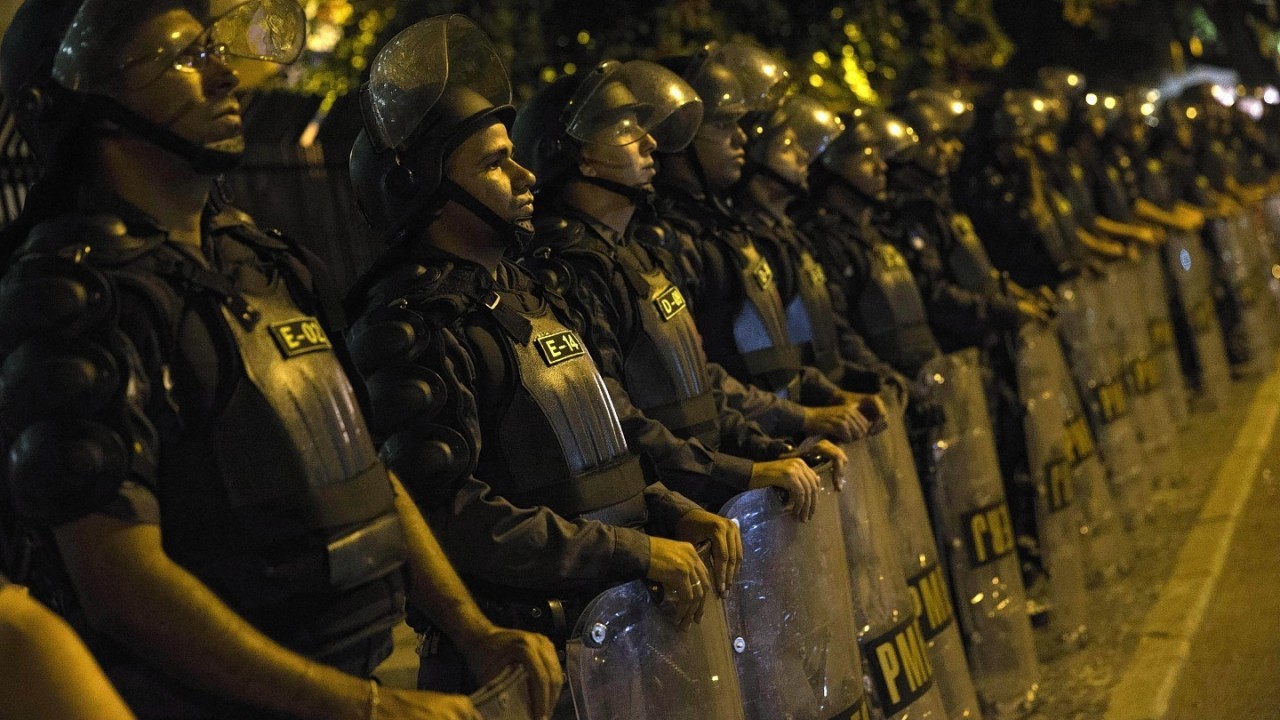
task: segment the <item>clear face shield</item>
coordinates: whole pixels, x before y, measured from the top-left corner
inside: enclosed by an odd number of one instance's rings
[[[704,107],[704,119],[708,122],[723,122],[736,123],[749,109],[742,85],[732,70],[723,64],[712,59],[719,53],[719,45],[711,42],[692,58],[683,76],[702,100]]]
[[[166,72],[200,72],[212,58],[235,69],[239,62],[293,63],[305,47],[306,23],[304,11],[294,0],[256,0],[214,3],[214,8],[222,11],[211,20],[193,16],[189,22],[175,21],[170,28],[152,38],[138,34],[139,19],[121,19],[121,3],[108,0],[86,0],[71,23],[55,57],[52,73],[54,80],[72,91],[105,94],[122,86],[132,89],[144,87],[156,81]],[[182,2],[174,2],[168,11],[179,13],[187,9]]]
[[[457,14],[430,18],[401,31],[378,53],[371,67],[369,80],[361,91],[361,105],[370,139],[378,150],[403,147],[443,97],[464,94],[475,108],[510,106],[512,94],[507,72],[487,35],[468,18]]]
[[[789,88],[791,77],[785,63],[760,47],[737,42],[731,42],[716,48],[709,54],[708,61],[724,66],[732,72],[740,84],[747,112],[761,112],[770,110],[775,107]]]
[[[652,62],[638,60],[624,63],[613,61],[602,62],[582,84],[566,107],[566,134],[582,143],[610,146],[626,146],[648,135],[652,135],[660,152],[677,152],[687,146],[701,125],[703,109],[702,101],[687,82],[674,73]]]

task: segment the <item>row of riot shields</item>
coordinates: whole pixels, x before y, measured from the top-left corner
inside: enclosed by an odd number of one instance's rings
[[[1136,427],[1121,347],[1116,344],[1116,318],[1117,314],[1107,276],[1080,276],[1061,285],[1058,292],[1058,317],[1061,337],[1089,425],[1092,429],[1107,472],[1112,492],[1118,502],[1125,522],[1132,528],[1148,515],[1152,475]]]
[[[1172,305],[1185,337],[1183,365],[1191,382],[1209,407],[1218,407],[1225,399],[1230,381],[1230,374],[1222,330],[1215,307],[1215,266],[1196,234],[1188,231],[1170,231],[1163,252]]]
[[[844,447],[849,459],[841,493],[825,486],[812,520],[802,523],[792,516],[776,490],[754,490],[735,497],[720,512],[740,525],[745,556],[736,581],[722,601],[709,603],[701,623],[680,633],[664,613],[654,589],[637,581],[608,590],[586,607],[568,647],[568,675],[578,716],[584,720],[599,718],[877,718],[885,720],[936,720],[981,717],[919,483],[899,410],[884,433]]]
[[[1110,317],[1114,343],[1121,355],[1125,390],[1130,399],[1139,442],[1150,469],[1149,479],[1169,481],[1180,475],[1182,465],[1178,458],[1177,423],[1173,385],[1181,385],[1181,376],[1168,374],[1161,354],[1153,341],[1153,326],[1169,325],[1168,303],[1163,283],[1150,287],[1145,280],[1159,261],[1154,253],[1145,253],[1139,262],[1114,262],[1105,274],[1105,303]]]
[[[941,407],[945,422],[915,444],[929,472],[922,483],[900,407],[890,407],[888,430],[843,448],[848,458],[843,491],[836,492],[829,465],[817,512],[808,523],[795,519],[777,490],[751,490],[734,498],[720,511],[740,525],[745,554],[737,579],[722,601],[709,602],[701,623],[681,632],[668,620],[656,589],[637,581],[606,591],[585,608],[568,648],[567,666],[575,708],[582,720],[669,718],[880,718],[891,720],[1021,717],[1035,702],[1039,667],[983,383],[983,365],[976,349],[938,357],[925,366],[920,381],[928,399]],[[1159,264],[1132,267],[1132,277],[1082,279],[1065,287],[1059,323],[1025,326],[1015,341],[1016,370],[1044,569],[1049,579],[1049,632],[1065,651],[1087,638],[1086,586],[1124,573],[1132,553],[1125,524],[1145,512],[1143,448],[1128,397],[1140,395],[1126,374],[1139,360],[1139,372],[1163,373],[1169,348],[1153,330],[1169,323],[1168,308],[1122,293],[1110,283],[1164,284]],[[1167,374],[1144,388],[1169,419],[1176,416]],[[1135,320],[1119,319],[1119,306],[1144,309]],[[1119,338],[1145,329],[1131,348]]]
[[[986,712],[993,717],[1019,717],[1034,705],[1039,685],[1039,671],[1013,529],[984,392],[983,365],[975,348],[931,359],[921,371],[921,380],[930,399],[941,407],[946,419],[928,441],[930,473],[926,494],[956,600],[957,616],[965,639],[974,685]]]
[[[1268,299],[1271,295],[1267,276],[1274,265],[1261,238],[1266,238],[1261,206],[1252,206],[1229,216],[1211,220],[1207,236],[1214,252],[1218,287],[1218,311],[1223,327],[1228,353],[1238,372],[1245,374],[1261,374],[1271,371],[1275,341],[1276,305]]]
[[[826,481],[812,520],[801,523],[787,510],[783,496],[774,489],[751,490],[730,500],[721,512],[740,526],[745,556],[734,583],[721,602],[708,602],[701,622],[680,633],[667,616],[653,590],[638,580],[606,591],[585,608],[567,650],[567,669],[577,715],[581,720],[678,719],[870,718],[852,590],[830,464],[820,469]],[[919,684],[929,682],[919,646],[908,664],[899,668]]]

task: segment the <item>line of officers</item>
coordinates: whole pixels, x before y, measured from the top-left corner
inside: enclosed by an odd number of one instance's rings
[[[716,44],[659,62],[610,60],[552,83],[516,111],[505,69],[485,33],[461,14],[429,18],[400,31],[377,55],[359,92],[363,124],[349,162],[359,208],[386,240],[385,253],[342,298],[306,245],[258,226],[210,188],[244,151],[237,91],[267,63],[292,63],[305,45],[305,18],[294,0],[113,2],[25,2],[6,35],[0,59],[4,95],[47,170],[3,238],[5,273],[0,285],[0,417],[7,454],[3,557],[7,571],[71,622],[113,688],[56,675],[84,664],[27,662],[0,705],[24,717],[250,718],[1016,718],[1033,707],[1039,681],[1029,608],[1064,651],[1087,639],[1086,586],[1124,573],[1152,483],[1173,478],[1187,387],[1212,400],[1230,375],[1267,362],[1275,311],[1266,281],[1277,135],[1199,87],[1174,98],[1089,92],[1078,72],[1046,68],[1039,89],[1008,91],[979,112],[953,88],[918,89],[892,105],[836,113],[793,87],[782,61],[749,43]],[[371,680],[404,616],[419,634],[419,692],[387,688]]]

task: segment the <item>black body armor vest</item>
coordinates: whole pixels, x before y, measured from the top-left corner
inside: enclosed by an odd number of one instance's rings
[[[478,474],[491,480],[496,491],[518,506],[546,506],[565,518],[586,516],[625,526],[643,525],[645,478],[637,456],[630,453],[607,387],[580,337],[553,314],[551,304],[527,293],[500,291],[498,305],[489,311],[499,320],[497,332],[505,334],[510,397],[502,399],[502,407],[489,426],[496,431],[480,452]]]
[[[856,309],[866,330],[866,340],[876,354],[897,368],[913,372],[930,359],[940,354],[940,349],[930,329],[924,304],[908,264],[899,251],[888,242],[878,242],[864,251],[868,266],[868,282],[862,290]]]

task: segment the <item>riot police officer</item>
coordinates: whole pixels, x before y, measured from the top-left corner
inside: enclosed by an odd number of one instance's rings
[[[912,267],[926,303],[933,329],[945,353],[968,345],[988,350],[1002,334],[1014,332],[1022,323],[1047,317],[1041,302],[1024,293],[1016,297],[1008,286],[1001,283],[967,216],[956,209],[950,195],[950,174],[957,169],[963,148],[960,138],[970,120],[971,106],[950,93],[936,89],[916,89],[894,106],[898,115],[914,129],[920,142],[888,163],[889,196],[895,221],[887,226],[898,234],[891,238]]]
[[[378,53],[361,93],[365,124],[351,153],[352,180],[362,209],[385,233],[391,247],[350,293],[350,302],[362,315],[351,331],[353,352],[371,396],[373,422],[389,465],[400,474],[487,615],[550,634],[563,647],[581,609],[601,588],[644,577],[660,585],[683,626],[697,618],[709,590],[725,590],[742,554],[737,528],[656,482],[629,447],[624,427],[645,420],[600,373],[565,302],[503,256],[521,249],[531,229],[534,176],[515,161],[507,132],[514,114],[506,74],[491,43],[469,19],[456,15],[426,19],[401,32]],[[416,624],[425,635],[420,685],[467,685],[455,648],[426,625]],[[709,574],[692,543],[709,542],[715,571]],[[557,717],[573,713],[566,699],[557,710]]]
[[[902,390],[897,374],[867,348],[864,341],[849,327],[846,315],[834,311],[823,264],[818,259],[810,241],[790,217],[789,206],[807,197],[809,165],[845,128],[837,116],[818,101],[799,93],[785,98],[771,111],[749,115],[746,163],[734,200],[743,215],[745,226],[774,270],[775,280],[785,309],[787,328],[792,339],[800,345],[805,362],[817,368],[854,398],[875,396],[888,381],[897,393]],[[866,412],[875,417],[880,408],[874,399]],[[847,359],[842,351],[845,347],[856,350],[856,355]]]
[[[730,398],[748,419],[759,421],[768,433],[783,436],[819,432],[845,442],[863,434],[870,425],[853,403],[841,402],[843,391],[816,368],[802,364],[802,350],[789,338],[772,265],[761,255],[727,196],[741,176],[746,136],[738,124],[751,107],[770,107],[785,81],[780,63],[763,50],[746,45],[712,45],[691,57],[667,60],[668,66],[680,73],[709,104],[693,141],[682,152],[661,154],[655,183],[657,194],[647,220],[663,228],[662,241],[675,255],[681,269],[682,289],[691,306],[708,358],[743,384],[753,384],[782,396],[764,400],[757,394],[731,393]]]
[[[710,371],[688,304],[672,278],[670,255],[656,246],[635,241],[634,233],[661,232],[633,219],[637,205],[646,202],[652,191],[653,153],[660,147],[673,152],[687,145],[702,119],[702,102],[686,82],[660,65],[643,61],[622,62],[609,60],[581,76],[566,76],[539,93],[518,111],[513,129],[516,157],[536,172],[538,209],[536,245],[522,261],[568,298],[585,317],[590,329],[588,343],[602,359],[602,372],[619,380],[636,406],[679,438],[692,439],[708,451],[704,474],[666,475],[668,484],[706,507],[717,510],[732,495],[752,487],[777,486],[786,489],[799,516],[811,516],[818,476],[799,458],[778,460],[789,444],[771,438],[726,403],[721,372]],[[826,454],[842,458],[839,449],[826,442]]]
[[[925,305],[904,257],[877,229],[876,218],[888,201],[885,157],[904,153],[918,141],[912,129],[901,119],[887,112],[862,108],[847,120],[847,129],[819,157],[812,170],[813,199],[799,213],[801,226],[813,241],[840,290],[832,296],[842,297],[854,329],[867,341],[872,351],[910,379],[916,377],[924,364],[942,352],[930,328]]]
[[[8,454],[7,491],[34,544],[33,583],[78,625],[94,655],[134,711],[142,718],[289,717],[477,717],[467,697],[384,690],[367,677],[391,650],[391,629],[403,616],[405,597],[465,646],[477,673],[487,680],[513,659],[529,665],[540,713],[550,704],[559,676],[549,642],[527,633],[500,630],[480,615],[417,512],[377,456],[340,360],[340,317],[323,291],[323,270],[305,250],[210,197],[211,175],[235,163],[243,149],[237,70],[241,62],[290,62],[302,51],[304,12],[293,0],[235,2],[214,17],[199,3],[159,0],[124,13],[119,3],[88,0],[81,3],[26,3],[4,37],[4,90],[49,168],[8,238],[7,271],[0,286],[0,340],[5,356],[1,410]]]

